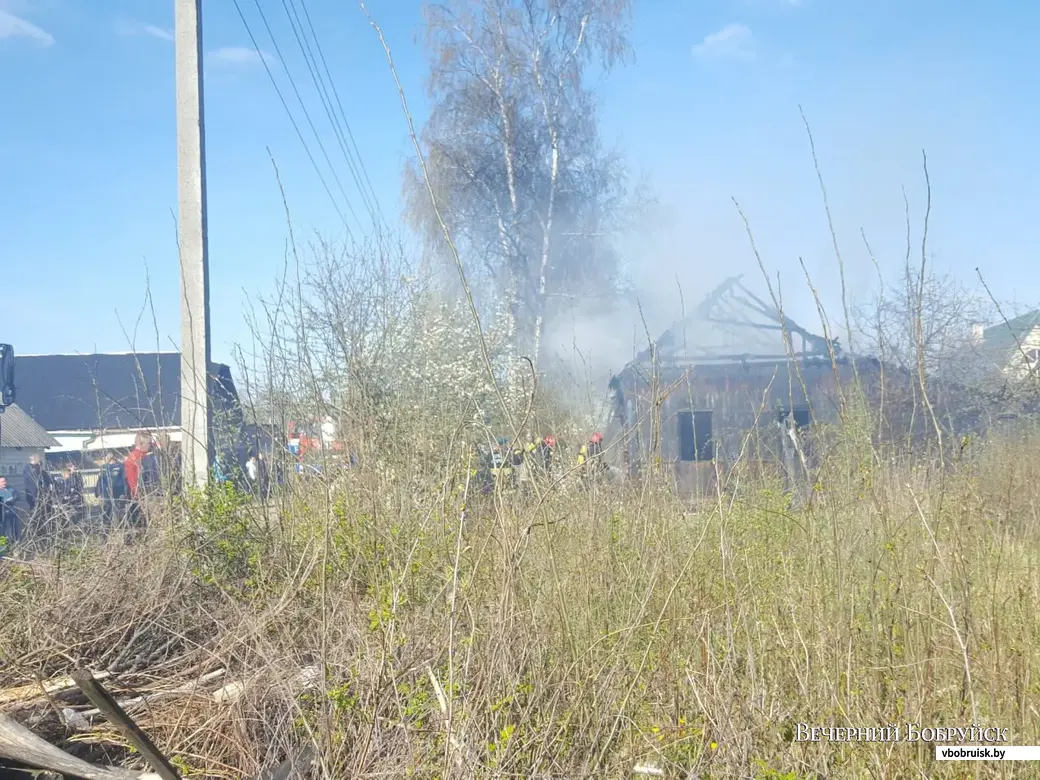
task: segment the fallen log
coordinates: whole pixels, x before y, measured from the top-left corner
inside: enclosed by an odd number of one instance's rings
[[[69,754],[39,737],[20,724],[4,715],[0,715],[0,755],[41,769],[91,780],[163,780],[159,775],[116,768],[101,767],[90,764]]]

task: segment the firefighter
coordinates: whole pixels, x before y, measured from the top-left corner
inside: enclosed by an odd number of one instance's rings
[[[602,434],[597,432],[592,435],[587,443],[581,446],[577,458],[577,464],[581,469],[582,479],[588,479],[602,471],[604,464],[602,456]]]
[[[538,470],[538,465],[536,457],[537,449],[541,441],[541,437],[534,439],[529,439],[521,451],[521,465],[518,466],[518,482],[528,489]]]
[[[588,452],[588,455],[590,459],[599,457],[602,453],[602,443],[603,437],[601,433],[597,432],[590,437]],[[601,458],[598,462],[602,462]]]
[[[526,466],[526,462],[524,448],[518,445],[511,450],[508,460],[511,466],[511,486],[518,487],[527,483],[529,476],[529,472]]]
[[[525,458],[531,473],[542,472],[547,471],[547,465],[545,457],[545,450],[546,446],[544,437],[537,437],[528,443],[526,449]]]
[[[529,441],[526,447],[526,453],[529,458],[535,456],[543,442],[543,440],[540,436],[539,438]]]
[[[493,474],[494,466],[494,457],[493,450],[485,444],[476,444],[476,459],[477,467],[475,477],[476,484],[478,492],[483,495],[487,495],[493,491],[494,483],[494,478]]]
[[[504,438],[499,438],[496,446],[493,452],[493,458],[491,472],[493,478],[496,483],[501,485],[505,488],[511,485],[514,478],[513,458],[508,451],[508,440]]]
[[[536,452],[541,467],[547,474],[551,473],[554,450],[556,442],[554,436],[548,434],[538,440]]]

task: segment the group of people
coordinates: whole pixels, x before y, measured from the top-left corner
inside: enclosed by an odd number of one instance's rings
[[[59,512],[72,519],[79,519],[85,507],[83,479],[76,464],[70,461],[64,465],[59,476],[54,478],[44,467],[40,455],[33,455],[24,470],[25,496],[29,514],[36,512],[38,507],[44,507],[50,512]]]
[[[484,492],[490,491],[496,483],[514,487],[528,480],[534,473],[551,474],[558,460],[558,442],[552,434],[531,440],[523,447],[510,448],[508,439],[500,438],[494,447],[484,453],[480,470]],[[579,449],[576,460],[582,479],[587,479],[605,470],[602,445],[603,435],[595,432]]]
[[[76,464],[71,462],[65,464],[59,476],[55,477],[44,468],[42,458],[38,455],[33,455],[24,470],[24,501],[26,508],[25,516],[31,520],[40,517],[40,526],[46,531],[58,516],[66,518],[74,523],[83,517],[86,507],[83,479]],[[0,476],[0,534],[10,546],[22,536],[23,516],[18,510],[19,494],[8,482],[7,476]]]
[[[590,470],[603,470],[605,463],[602,457],[602,444],[603,438],[602,434],[597,432],[592,435],[587,443],[580,447],[577,458],[577,464],[579,467],[587,465]]]
[[[484,493],[490,492],[496,484],[512,487],[527,480],[533,472],[547,473],[552,469],[555,446],[555,439],[551,435],[528,442],[525,446],[510,448],[508,439],[500,437],[490,449],[481,451],[480,466],[477,477]]]
[[[107,453],[96,483],[94,493],[102,508],[102,518],[107,527],[124,520],[131,528],[140,528],[144,526],[143,502],[167,494],[178,494],[181,486],[181,463],[180,454],[174,451],[168,437],[154,438],[146,432],[138,432],[135,437],[134,447],[121,462],[114,452]]]
[[[179,489],[179,457],[173,453],[168,440],[156,440],[146,432],[136,434],[133,449],[122,459],[112,451],[105,455],[94,490],[106,528],[124,520],[132,527],[142,527],[145,521],[141,503],[148,497]],[[24,470],[24,515],[16,508],[20,497],[7,483],[6,477],[0,477],[0,532],[9,548],[20,540],[26,528],[35,535],[50,535],[61,525],[80,523],[86,513],[84,482],[75,463],[66,463],[59,477],[55,477],[45,468],[41,456],[33,455]]]

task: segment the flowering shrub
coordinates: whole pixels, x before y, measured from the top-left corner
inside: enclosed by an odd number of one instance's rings
[[[500,413],[500,405],[482,353],[480,341],[467,301],[457,298],[450,298],[427,292],[414,295],[390,364],[389,385],[404,405],[433,412],[471,408],[473,416],[482,420]],[[498,306],[481,324],[498,386],[512,407],[522,400],[525,366],[512,352],[514,333],[512,318],[504,306]]]

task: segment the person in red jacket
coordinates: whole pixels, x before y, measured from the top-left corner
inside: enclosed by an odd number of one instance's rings
[[[139,432],[135,437],[135,445],[124,461],[124,472],[129,500],[127,516],[130,526],[142,526],[144,519],[141,503],[141,474],[144,467],[144,461],[151,451],[152,441],[150,435],[144,432]]]

